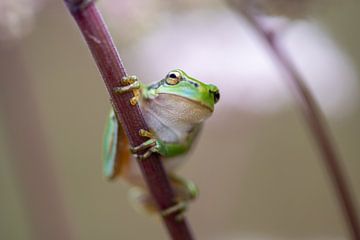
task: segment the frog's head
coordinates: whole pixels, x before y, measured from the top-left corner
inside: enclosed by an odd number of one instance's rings
[[[193,117],[198,116],[196,121],[201,121],[210,116],[214,109],[214,105],[219,101],[220,97],[219,89],[214,85],[210,84],[206,84],[188,75],[184,71],[177,69],[169,72],[162,81],[149,87],[154,89],[157,96],[165,101],[169,104],[172,104],[173,108],[178,110],[180,116],[180,114]]]

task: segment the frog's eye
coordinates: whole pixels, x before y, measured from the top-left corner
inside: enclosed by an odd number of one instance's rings
[[[181,76],[179,72],[170,72],[167,76],[165,81],[166,81],[167,84],[171,85],[175,85],[179,83],[181,79]]]

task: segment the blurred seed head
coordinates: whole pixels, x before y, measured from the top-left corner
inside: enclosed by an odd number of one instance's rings
[[[0,0],[0,41],[19,39],[28,33],[29,33],[32,28],[34,21],[34,17],[43,4],[43,0]]]

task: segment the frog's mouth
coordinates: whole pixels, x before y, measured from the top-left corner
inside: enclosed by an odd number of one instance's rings
[[[165,95],[164,98],[167,95],[168,98],[173,98],[175,100],[186,103],[187,104],[192,107],[196,107],[194,108],[200,107],[205,108],[211,112],[213,112],[214,109],[212,108],[208,105],[202,102],[194,100],[194,99],[189,98],[181,96],[175,94],[163,94]],[[162,94],[158,94],[161,95],[163,95]],[[176,105],[178,104],[173,104]]]
[[[189,98],[181,96],[174,94],[170,94],[168,93],[163,95],[169,95],[168,97],[176,99],[177,97],[179,101],[187,102],[188,104],[193,106],[194,105],[198,105],[199,107],[203,107],[207,109],[211,112],[215,111],[214,110],[214,108],[202,102],[194,100],[194,99]],[[158,94],[161,95],[163,94]]]

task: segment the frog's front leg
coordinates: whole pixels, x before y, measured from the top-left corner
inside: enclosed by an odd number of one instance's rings
[[[113,89],[115,93],[123,94],[124,93],[128,92],[133,91],[134,97],[130,99],[130,103],[133,105],[136,105],[139,100],[140,96],[140,91],[141,85],[137,77],[138,76],[131,75],[133,76],[126,76],[122,78],[121,83],[125,86],[116,87]]]
[[[134,147],[130,147],[130,151],[134,154],[135,157],[141,160],[143,160],[149,157],[152,153],[157,152],[159,152],[158,147],[159,144],[157,139],[154,138],[152,133],[146,130],[142,129],[138,132],[140,136],[149,138],[148,140],[144,142],[139,145]],[[145,153],[141,154],[138,153],[143,151],[145,151],[143,150],[146,150]]]
[[[163,156],[166,157],[171,157],[179,155],[188,151],[191,145],[191,141],[187,141],[183,143],[171,143],[165,142],[155,138],[152,133],[146,130],[142,129],[139,131],[139,135],[145,137],[146,137],[150,139],[137,146],[133,147],[130,148],[131,152],[133,153],[135,157],[141,160],[148,158],[152,153],[158,153]],[[142,151],[146,150],[144,154],[139,154],[139,152],[144,152]]]

